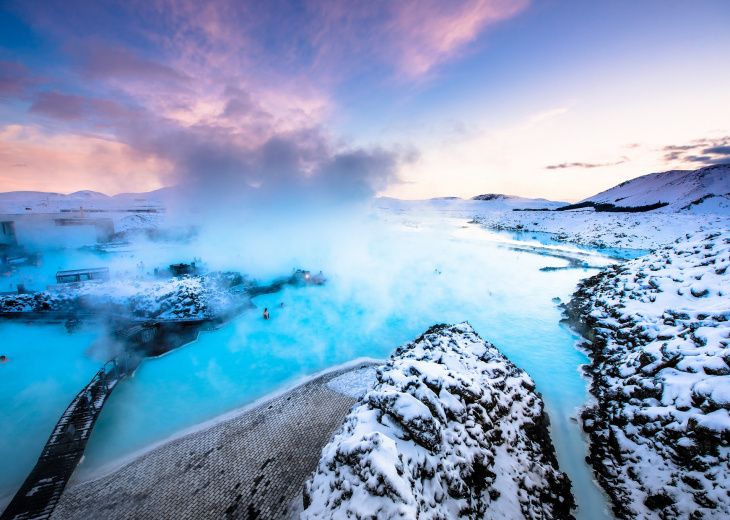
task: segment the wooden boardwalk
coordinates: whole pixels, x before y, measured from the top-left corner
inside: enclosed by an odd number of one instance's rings
[[[116,358],[104,366],[91,381],[74,399],[64,413],[54,429],[36,465],[1,516],[0,520],[46,519],[50,517],[67,483],[81,459],[93,427],[108,397],[121,379],[133,369],[125,358],[119,363]]]

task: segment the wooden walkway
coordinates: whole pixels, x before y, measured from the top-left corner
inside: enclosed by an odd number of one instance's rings
[[[0,520],[46,519],[50,517],[68,481],[81,459],[93,427],[107,399],[119,381],[136,367],[129,366],[126,358],[119,361],[115,358],[104,366],[75,398],[61,417],[47,443],[36,465],[1,516]]]

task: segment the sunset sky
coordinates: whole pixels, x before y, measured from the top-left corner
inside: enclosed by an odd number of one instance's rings
[[[5,0],[0,11],[0,191],[32,190],[64,192],[89,189],[110,194],[147,191],[165,186],[201,183],[287,191],[313,181],[346,198],[354,193],[416,199],[441,196],[469,197],[490,192],[575,201],[642,174],[673,169],[693,169],[730,160],[730,3],[726,0],[602,0],[429,0],[197,1],[187,0],[61,1]]]

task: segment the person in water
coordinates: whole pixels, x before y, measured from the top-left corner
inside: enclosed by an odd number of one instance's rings
[[[0,355],[0,363],[5,363],[9,361],[9,359],[4,355]]]
[[[269,309],[265,308],[263,314],[263,318],[267,320],[269,319],[269,315],[268,310]]]

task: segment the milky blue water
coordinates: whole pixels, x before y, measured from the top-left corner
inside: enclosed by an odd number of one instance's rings
[[[60,416],[74,398],[88,383],[100,367],[100,363],[86,356],[84,352],[97,336],[92,332],[79,332],[72,335],[67,333],[63,325],[43,326],[12,323],[0,323],[0,354],[7,356],[9,361],[0,365],[0,498],[0,506],[9,500],[33,467]]]
[[[553,297],[566,301],[580,279],[595,274],[595,270],[540,271],[541,267],[567,265],[567,261],[506,248],[503,236],[477,228],[463,228],[463,223],[444,219],[403,227],[396,222],[373,237],[365,235],[342,244],[343,250],[315,253],[306,258],[306,267],[323,270],[329,280],[325,286],[288,290],[254,299],[258,308],[220,330],[201,334],[196,342],[158,358],[145,360],[132,378],[124,380],[109,399],[97,423],[75,478],[83,479],[122,458],[202,422],[245,405],[319,371],[362,357],[386,359],[396,347],[415,338],[435,323],[470,322],[476,331],[532,376],[544,398],[552,423],[551,430],[562,470],[570,475],[580,507],[579,518],[609,518],[603,497],[594,484],[584,460],[587,448],[576,423],[569,420],[589,397],[578,367],[588,361],[575,347],[576,336],[558,324],[561,316]],[[3,365],[0,386],[3,396],[20,392],[36,372],[52,372],[66,392],[52,388],[19,398],[19,407],[36,411],[41,401],[49,400],[37,414],[48,417],[24,429],[23,436],[35,438],[23,445],[24,457],[16,456],[12,444],[21,436],[16,420],[17,408],[0,406],[6,426],[0,460],[11,459],[16,466],[3,468],[3,488],[20,485],[63,409],[99,366],[84,359],[82,352],[93,338],[50,328],[32,337],[65,338],[67,353],[15,374],[5,370],[17,361]],[[0,324],[2,338],[13,336],[27,341],[23,327]],[[58,359],[83,367],[73,372],[55,365]],[[261,319],[262,308],[268,307],[272,319]],[[18,379],[9,385],[6,374]],[[55,349],[46,344],[44,352]]]

